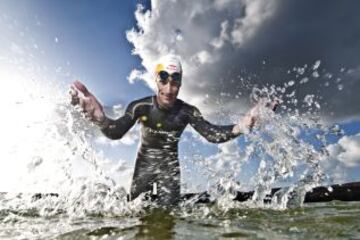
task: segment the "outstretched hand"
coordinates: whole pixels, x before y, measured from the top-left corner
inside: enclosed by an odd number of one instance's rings
[[[239,123],[234,126],[233,131],[234,134],[239,134],[241,133],[246,134],[250,132],[259,118],[261,108],[265,106],[266,107],[274,111],[276,111],[276,110],[279,105],[279,101],[277,100],[273,100],[275,101],[265,103],[263,100],[260,100],[255,106],[248,111],[242,119],[240,119]]]
[[[75,81],[70,87],[70,89],[69,93],[71,97],[71,104],[75,106],[75,105],[79,105],[81,108],[86,117],[87,118],[92,121],[96,124],[103,124],[106,119],[102,106],[96,98],[91,92],[89,92],[85,85],[79,81]]]

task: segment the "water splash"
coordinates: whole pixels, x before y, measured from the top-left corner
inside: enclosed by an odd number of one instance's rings
[[[234,149],[234,152],[242,153],[237,155],[221,154],[224,147],[219,147],[219,154],[209,158],[200,158],[195,161],[206,170],[202,171],[211,179],[207,190],[215,197],[216,207],[221,209],[225,212],[235,208],[244,207],[283,209],[301,206],[305,197],[305,193],[322,184],[332,183],[331,177],[325,173],[321,166],[321,162],[328,158],[329,154],[327,148],[329,144],[328,140],[330,136],[343,136],[343,131],[337,126],[327,126],[322,119],[321,112],[321,96],[317,94],[309,94],[300,99],[297,90],[293,87],[309,83],[313,79],[319,77],[318,71],[321,61],[316,61],[310,70],[307,65],[292,70],[297,73],[296,81],[291,80],[280,86],[271,85],[262,88],[252,87],[251,99],[255,102],[261,101],[270,102],[276,99],[281,102],[280,114],[275,114],[264,106],[261,110],[260,119],[253,132],[245,137],[245,142],[241,144],[242,149]],[[255,190],[252,200],[245,203],[237,203],[233,201],[237,191],[241,191],[247,184],[242,182],[239,176],[248,162],[258,162],[257,172],[245,182],[253,182],[252,186]],[[276,187],[283,187],[276,194],[272,194],[271,190]],[[332,77],[330,73],[324,75]]]
[[[55,84],[58,76],[65,70],[60,66],[49,76],[56,81],[44,81],[46,66],[34,63],[34,54],[28,52],[30,48],[40,51],[42,46],[32,41],[28,48],[23,48],[14,43],[10,45],[17,57],[7,59],[10,73],[5,78],[10,85],[8,89],[1,89],[0,95],[5,97],[0,106],[12,113],[12,118],[3,120],[1,131],[10,137],[2,146],[8,152],[0,154],[4,159],[16,162],[10,169],[13,176],[4,174],[2,181],[18,180],[18,185],[9,193],[0,195],[1,224],[28,222],[27,217],[60,218],[74,222],[94,216],[106,217],[141,216],[146,213],[146,209],[156,207],[151,201],[144,200],[145,194],[129,204],[125,189],[110,177],[104,167],[106,160],[102,154],[94,149],[91,140],[97,130],[83,119],[80,112],[70,106],[67,99],[63,96],[66,91],[63,86]],[[321,107],[316,94],[308,95],[299,100],[295,91],[291,90],[298,82],[289,79],[282,87],[273,85],[262,88],[254,88],[240,77],[242,86],[252,88],[251,98],[255,103],[261,99],[271,100],[280,99],[282,103],[282,115],[277,115],[265,108],[261,109],[261,119],[252,134],[248,135],[242,149],[232,142],[220,147],[221,152],[212,157],[199,156],[197,163],[205,169],[205,173],[210,179],[208,190],[212,197],[212,204],[204,205],[196,205],[196,198],[184,202],[173,212],[186,216],[205,218],[224,215],[233,209],[246,208],[265,208],[284,209],[291,205],[297,206],[301,205],[305,192],[322,183],[326,178],[318,162],[327,155],[326,146],[326,134],[342,134],[338,127],[328,128],[321,123],[321,119],[317,112]],[[251,201],[245,203],[233,202],[237,190],[241,190],[244,184],[238,180],[243,166],[247,163],[257,161],[259,166],[255,175],[249,180],[254,183],[255,193]],[[307,84],[311,78],[319,78],[319,60],[311,68],[311,74],[307,76],[308,66],[296,67],[292,70],[300,76],[299,85]],[[271,204],[264,204],[272,187],[280,185],[286,187],[270,199]],[[174,29],[174,44],[179,44],[183,39],[182,30]],[[43,236],[50,229],[45,227],[39,235]],[[230,97],[229,93],[221,93],[221,97]],[[70,226],[65,224],[63,228],[66,232]],[[344,89],[338,79],[339,90]],[[41,195],[34,195],[34,192],[41,192]],[[56,194],[49,194],[56,189]],[[298,108],[304,108],[301,113]],[[329,80],[333,76],[328,74]]]

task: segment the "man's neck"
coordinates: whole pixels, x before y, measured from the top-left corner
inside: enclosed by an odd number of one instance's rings
[[[159,108],[167,110],[169,110],[174,106],[175,102],[174,100],[174,103],[170,106],[166,105],[168,106],[162,104],[160,100],[158,95],[156,95],[156,100],[157,104],[159,107]]]

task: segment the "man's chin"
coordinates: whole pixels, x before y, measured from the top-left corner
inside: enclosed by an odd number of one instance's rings
[[[173,106],[175,101],[173,100],[168,99],[164,99],[162,102],[165,107],[172,107]]]

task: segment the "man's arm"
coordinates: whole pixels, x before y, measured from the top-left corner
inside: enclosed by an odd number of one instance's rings
[[[99,126],[101,130],[105,135],[111,139],[119,139],[133,126],[136,121],[136,117],[134,116],[133,105],[135,104],[129,104],[126,110],[124,115],[116,120],[112,120],[106,116],[100,103],[92,93],[87,89],[85,85],[78,81],[75,81],[71,87],[70,91],[71,99],[71,104],[80,106],[85,116],[91,121],[95,124]]]
[[[109,138],[114,140],[117,139],[121,139],[131,127],[135,124],[136,120],[136,119],[132,112],[133,110],[133,104],[129,104],[123,116],[115,120],[109,118],[105,116],[105,121],[100,124],[99,125],[101,130],[103,134]]]
[[[260,112],[260,108],[265,107],[269,108],[274,112],[278,106],[280,102],[279,100],[275,100],[271,102],[265,102],[265,100],[261,100],[243,116],[237,124],[229,125],[214,125],[205,120],[202,116],[200,112],[197,108],[192,106],[192,109],[190,115],[190,123],[194,128],[197,131],[210,142],[216,143],[220,143],[228,141],[242,134],[246,134],[250,132],[258,120]]]
[[[236,125],[216,125],[212,124],[203,118],[203,117],[200,112],[196,107],[192,107],[193,109],[191,110],[190,117],[190,122],[191,126],[205,138],[210,142],[215,143],[222,143],[230,140],[240,135],[242,133],[240,132],[234,132],[233,130]]]

